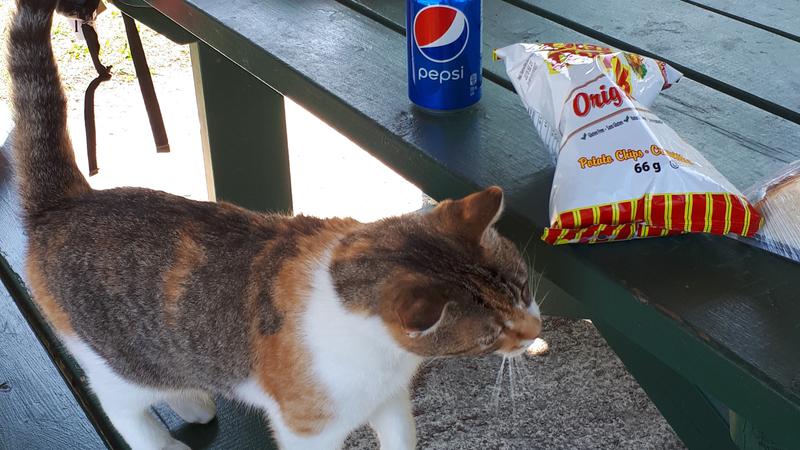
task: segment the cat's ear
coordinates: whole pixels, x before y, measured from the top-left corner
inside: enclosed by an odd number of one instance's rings
[[[495,224],[502,214],[504,203],[504,195],[501,187],[493,186],[483,191],[472,194],[459,200],[441,202],[433,212],[433,216],[447,232],[459,234],[472,241],[480,243],[488,229]]]
[[[434,286],[408,286],[400,288],[395,306],[395,312],[404,333],[412,339],[432,332],[440,323],[443,319],[448,301],[444,292]]]

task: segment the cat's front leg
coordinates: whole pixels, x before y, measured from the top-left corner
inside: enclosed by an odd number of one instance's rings
[[[416,448],[416,427],[412,412],[412,407],[408,392],[404,390],[392,397],[376,410],[370,418],[370,424],[377,434],[381,445],[381,450],[410,450]]]

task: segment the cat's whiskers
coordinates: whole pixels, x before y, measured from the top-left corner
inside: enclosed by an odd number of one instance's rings
[[[521,256],[525,259],[526,263],[528,263],[528,267],[534,267],[530,265],[530,260],[526,252],[529,245],[535,235],[536,234],[531,234],[531,235],[523,248],[521,252]],[[518,275],[519,267],[518,265],[516,272],[515,270],[514,279]],[[534,264],[535,262],[535,255],[534,257]]]
[[[548,297],[550,293],[551,292],[548,292],[542,297],[541,301],[537,303],[537,306],[540,308]]]
[[[539,293],[540,284],[542,280],[544,275],[544,271],[542,271],[537,278],[536,274],[532,274],[531,279],[535,281],[529,284],[529,288],[531,292],[531,298],[537,302],[537,306],[540,308],[551,292],[549,291],[542,296],[540,300],[536,301]]]
[[[492,404],[495,410],[497,410],[499,406],[499,402],[500,392],[502,385],[502,377],[507,357],[503,356],[495,384],[494,391],[492,395]]]
[[[515,372],[517,360],[517,356],[509,358],[509,373],[510,391],[510,395],[512,407],[512,417],[516,417],[516,405],[515,398],[516,400],[515,377]]]

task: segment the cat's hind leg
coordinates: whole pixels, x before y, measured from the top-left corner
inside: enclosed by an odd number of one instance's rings
[[[75,337],[66,337],[62,341],[87,375],[91,389],[96,395],[104,411],[118,432],[133,450],[153,450],[157,449],[182,450],[189,450],[188,446],[174,439],[163,424],[156,420],[151,409],[152,404],[164,399],[163,393],[159,391],[131,383],[115,373],[98,354],[93,351],[86,343]]]
[[[187,391],[167,398],[167,403],[172,410],[182,419],[186,422],[190,423],[207,424],[216,416],[216,406],[213,397],[206,392],[200,391]]]

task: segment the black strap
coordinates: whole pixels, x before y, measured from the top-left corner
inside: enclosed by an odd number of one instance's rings
[[[153,134],[157,152],[169,152],[170,148],[162,116],[143,48],[134,20],[128,16],[123,14],[123,18],[129,43],[129,47]],[[84,112],[89,170],[90,176],[98,173],[99,169],[97,161],[96,136],[96,125],[94,107],[94,97],[97,87],[103,82],[111,78],[111,66],[105,66],[100,62],[99,55],[100,46],[97,34],[93,27],[88,23],[83,22],[81,28],[94,66],[99,76],[92,80],[86,90],[84,105]]]
[[[96,131],[94,107],[94,95],[97,88],[101,83],[111,78],[110,66],[106,66],[102,65],[99,59],[99,53],[100,47],[97,34],[92,26],[87,23],[83,23],[81,27],[91,58],[98,75],[95,79],[91,81],[85,93],[84,113],[88,159],[90,176],[97,174],[99,170],[97,162],[96,145]]]
[[[157,152],[170,152],[169,144],[162,116],[143,48],[139,34],[133,19],[127,15],[123,14],[123,18],[129,45],[130,52],[150,123],[153,136],[156,146]]]

